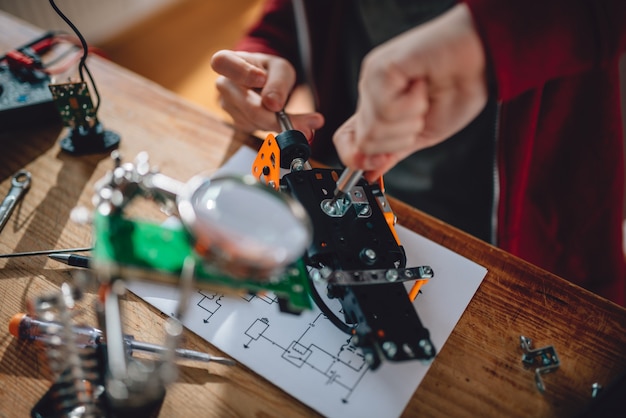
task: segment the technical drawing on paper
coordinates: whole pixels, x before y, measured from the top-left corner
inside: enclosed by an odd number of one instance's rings
[[[270,344],[280,352],[280,356],[292,366],[300,369],[305,367],[325,377],[327,385],[334,384],[346,391],[345,395],[340,398],[342,402],[347,403],[350,395],[369,369],[363,355],[350,341],[350,337],[346,335],[344,342],[337,348],[335,341],[329,342],[319,337],[315,332],[322,327],[334,327],[330,321],[320,312],[312,323],[308,323],[306,329],[297,339],[281,343],[279,339],[285,337],[280,333],[276,336],[272,335],[271,322],[268,318],[259,318],[246,330],[245,334],[250,340],[243,346],[248,349],[254,344]]]
[[[318,313],[312,322],[301,324],[306,328],[295,335],[287,335],[283,332],[277,332],[272,329],[272,321],[267,316],[255,318],[248,328],[243,331],[242,340],[244,349],[251,349],[260,344],[267,344],[270,349],[291,367],[300,368],[306,368],[323,376],[327,385],[336,385],[338,394],[344,403],[348,402],[351,394],[368,370],[368,366],[362,353],[350,341],[350,337],[346,334],[344,340],[337,346],[337,342],[324,340],[323,335],[335,327],[322,313]],[[229,298],[220,293],[203,290],[198,290],[199,300],[195,305],[206,312],[203,318],[203,324],[209,324],[213,317],[224,304],[229,302]],[[278,298],[272,294],[240,296],[244,301],[251,302],[256,299],[269,305],[276,305],[271,308],[278,309]]]

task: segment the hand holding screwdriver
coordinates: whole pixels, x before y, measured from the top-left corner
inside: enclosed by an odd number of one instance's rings
[[[355,114],[335,132],[333,140],[340,158],[347,167],[365,170],[365,177],[370,182],[381,176],[402,160],[415,152],[435,145],[452,136],[477,116],[487,103],[488,91],[485,52],[467,4],[459,3],[437,18],[409,30],[382,44],[368,53],[362,62],[359,81],[359,98]]]
[[[296,82],[296,70],[290,62],[283,58],[274,55],[241,51],[222,50],[217,52],[212,56],[211,65],[214,71],[220,75],[216,81],[216,87],[220,95],[220,103],[222,107],[232,117],[235,128],[244,132],[265,131],[277,131],[277,123],[275,113],[284,109],[293,90]],[[293,126],[302,132],[309,141],[313,136],[313,132],[321,128],[324,124],[324,117],[319,112],[311,112],[293,116]]]

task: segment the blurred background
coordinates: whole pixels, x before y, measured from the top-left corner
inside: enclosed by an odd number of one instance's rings
[[[198,0],[56,0],[55,4],[78,28],[90,45],[100,48],[109,59],[222,116],[226,116],[219,106],[214,85],[216,74],[210,69],[210,58],[218,49],[231,48],[260,12],[262,0],[230,0],[226,1]],[[72,31],[55,12],[47,0],[0,0],[0,9],[46,30]]]
[[[153,81],[227,120],[231,118],[219,107],[216,89],[214,85],[216,75],[210,67],[210,60],[213,53],[220,49],[231,48],[261,11],[262,0],[54,0],[56,4],[79,29],[91,46],[99,47],[109,59]],[[72,31],[56,14],[47,0],[0,0],[0,9],[46,30]],[[311,109],[310,95],[301,88],[292,98],[288,111],[307,111]],[[621,58],[621,84],[614,87],[621,90],[625,138],[626,141],[626,53]],[[624,226],[624,246],[626,258],[626,220]]]

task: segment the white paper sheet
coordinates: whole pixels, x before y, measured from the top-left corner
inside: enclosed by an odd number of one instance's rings
[[[415,361],[397,363],[385,362],[375,371],[369,370],[359,349],[350,344],[348,336],[334,327],[317,308],[297,316],[279,312],[277,300],[272,296],[239,298],[203,291],[195,292],[183,322],[186,327],[315,410],[328,417],[394,417],[400,415],[431,365]],[[401,226],[397,226],[397,231],[407,254],[407,266],[430,265],[436,276],[424,286],[415,303],[421,321],[430,332],[432,343],[440,351],[486,274],[485,268]],[[130,284],[129,289],[164,313],[172,315],[177,305],[177,291],[169,286],[136,282]],[[255,154],[250,148],[241,148],[219,172],[248,173]]]

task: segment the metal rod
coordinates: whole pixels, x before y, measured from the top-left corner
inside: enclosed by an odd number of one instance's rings
[[[59,249],[25,252],[4,254],[0,254],[0,258],[6,258],[28,256],[34,256],[54,254],[56,253],[81,252],[92,251],[94,247],[81,247],[77,248]]]
[[[351,168],[346,168],[342,173],[340,177],[337,182],[333,197],[329,205],[332,206],[339,200],[351,192],[352,188],[357,184],[363,173],[363,170],[355,170]]]
[[[282,130],[283,131],[292,130],[294,129],[291,121],[288,115],[286,114],[284,110],[283,110],[276,112],[276,114],[277,120]]]

